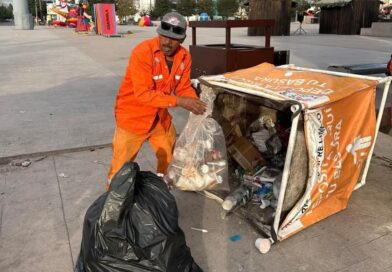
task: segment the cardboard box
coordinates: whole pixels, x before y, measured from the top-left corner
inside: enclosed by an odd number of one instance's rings
[[[222,118],[219,120],[219,124],[221,125],[223,133],[224,134],[227,145],[231,145],[234,142],[239,138],[243,136],[243,135],[240,128],[238,124],[234,124],[230,122],[224,118]]]
[[[228,151],[233,159],[243,168],[246,169],[253,169],[255,166],[260,165],[266,165],[267,163],[263,158],[259,151],[255,148],[251,142],[244,137],[241,137],[230,146],[228,147]]]

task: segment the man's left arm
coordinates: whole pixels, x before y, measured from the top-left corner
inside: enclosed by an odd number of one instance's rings
[[[190,76],[191,72],[191,58],[189,55],[185,58],[184,63],[184,71],[180,80],[175,90],[175,95],[178,96],[184,96],[197,98],[196,92],[195,91],[191,84]]]

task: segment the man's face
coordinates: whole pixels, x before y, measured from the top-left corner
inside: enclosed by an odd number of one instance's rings
[[[169,57],[173,56],[179,47],[181,43],[181,40],[178,40],[167,37],[160,35],[159,34],[160,42],[160,48],[164,54],[164,55]]]

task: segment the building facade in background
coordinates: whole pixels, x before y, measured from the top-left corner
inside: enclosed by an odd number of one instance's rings
[[[135,3],[135,7],[140,11],[149,11],[153,9],[155,4],[155,0],[135,0],[134,3]]]

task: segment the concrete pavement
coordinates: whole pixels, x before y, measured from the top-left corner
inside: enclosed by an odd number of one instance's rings
[[[5,165],[0,165],[0,271],[72,271],[79,249],[84,215],[87,208],[104,190],[105,178],[111,155],[110,148],[92,148],[93,146],[109,144],[112,136],[114,99],[132,47],[143,39],[155,35],[155,28],[140,28],[133,26],[121,26],[120,31],[132,30],[136,35],[125,38],[109,38],[73,34],[70,29],[52,29],[40,27],[33,31],[16,31],[5,25],[0,26],[0,158],[46,151],[56,151],[50,156],[39,158],[31,158],[32,164],[28,168]],[[188,243],[196,260],[205,271],[379,271],[392,271],[392,203],[391,192],[392,152],[391,137],[381,134],[369,172],[368,184],[353,194],[347,209],[303,231],[283,242],[275,245],[267,255],[260,255],[252,244],[258,236],[246,223],[236,217],[221,219],[219,206],[213,201],[192,193],[174,191],[180,211],[180,226],[185,232]],[[305,25],[308,36],[272,37],[272,45],[281,50],[290,50],[292,63],[302,66],[324,69],[333,64],[384,62],[390,57],[392,39],[354,36],[316,35],[315,25]],[[143,170],[154,170],[155,159],[150,148],[146,145],[137,157],[137,161]],[[224,42],[224,30],[198,31],[198,42],[205,43]],[[247,37],[244,29],[235,29],[233,33],[233,42],[255,44],[262,43],[263,37]],[[181,130],[187,118],[186,111],[174,110],[174,117],[177,128]],[[69,153],[57,151],[84,147],[87,151]],[[231,242],[228,238],[235,234],[241,235],[241,241]],[[191,227],[208,229],[208,233],[195,232]],[[296,30],[297,24],[292,24],[292,30]],[[189,37],[184,45],[190,43]]]
[[[284,241],[273,246],[269,254],[261,255],[254,246],[254,240],[259,237],[245,222],[234,216],[221,220],[221,208],[216,202],[194,193],[174,191],[180,214],[180,225],[184,232],[194,258],[205,271],[227,272],[248,271],[272,271],[276,272],[303,271],[321,272],[330,271],[392,271],[392,183],[391,137],[381,134],[376,149],[376,155],[371,165],[367,185],[354,193],[347,209],[320,222]],[[0,271],[8,272],[31,271],[71,271],[79,252],[84,215],[87,209],[104,190],[105,177],[111,154],[110,147],[91,151],[61,154],[47,157],[39,161],[34,162],[27,168],[4,165],[0,167],[0,212],[1,216],[0,243]],[[145,146],[137,158],[142,169],[155,170],[151,150]],[[235,242],[230,241],[229,237],[238,233],[242,240]],[[195,232],[191,227],[207,229],[208,233]]]
[[[14,31],[10,25],[0,25],[0,61],[1,65],[0,86],[0,158],[32,153],[106,144],[110,143],[114,126],[113,109],[116,94],[127,64],[129,55],[133,47],[142,40],[156,35],[154,27],[120,26],[119,32],[133,31],[135,35],[124,38],[107,38],[100,36],[75,35],[71,29],[57,29],[39,26],[33,31]],[[358,36],[318,35],[316,25],[303,25],[308,34],[285,37],[273,37],[271,43],[277,50],[290,50],[290,62],[303,67],[326,69],[330,65],[382,62],[389,60],[392,44],[392,39]],[[224,29],[199,29],[197,36],[198,43],[224,43]],[[265,43],[263,37],[246,37],[246,28],[233,29],[232,42],[257,45]],[[180,132],[188,116],[185,111],[174,109],[174,121]],[[186,48],[191,42],[191,34],[189,29],[188,36],[184,44]],[[292,32],[299,24],[292,23]]]

